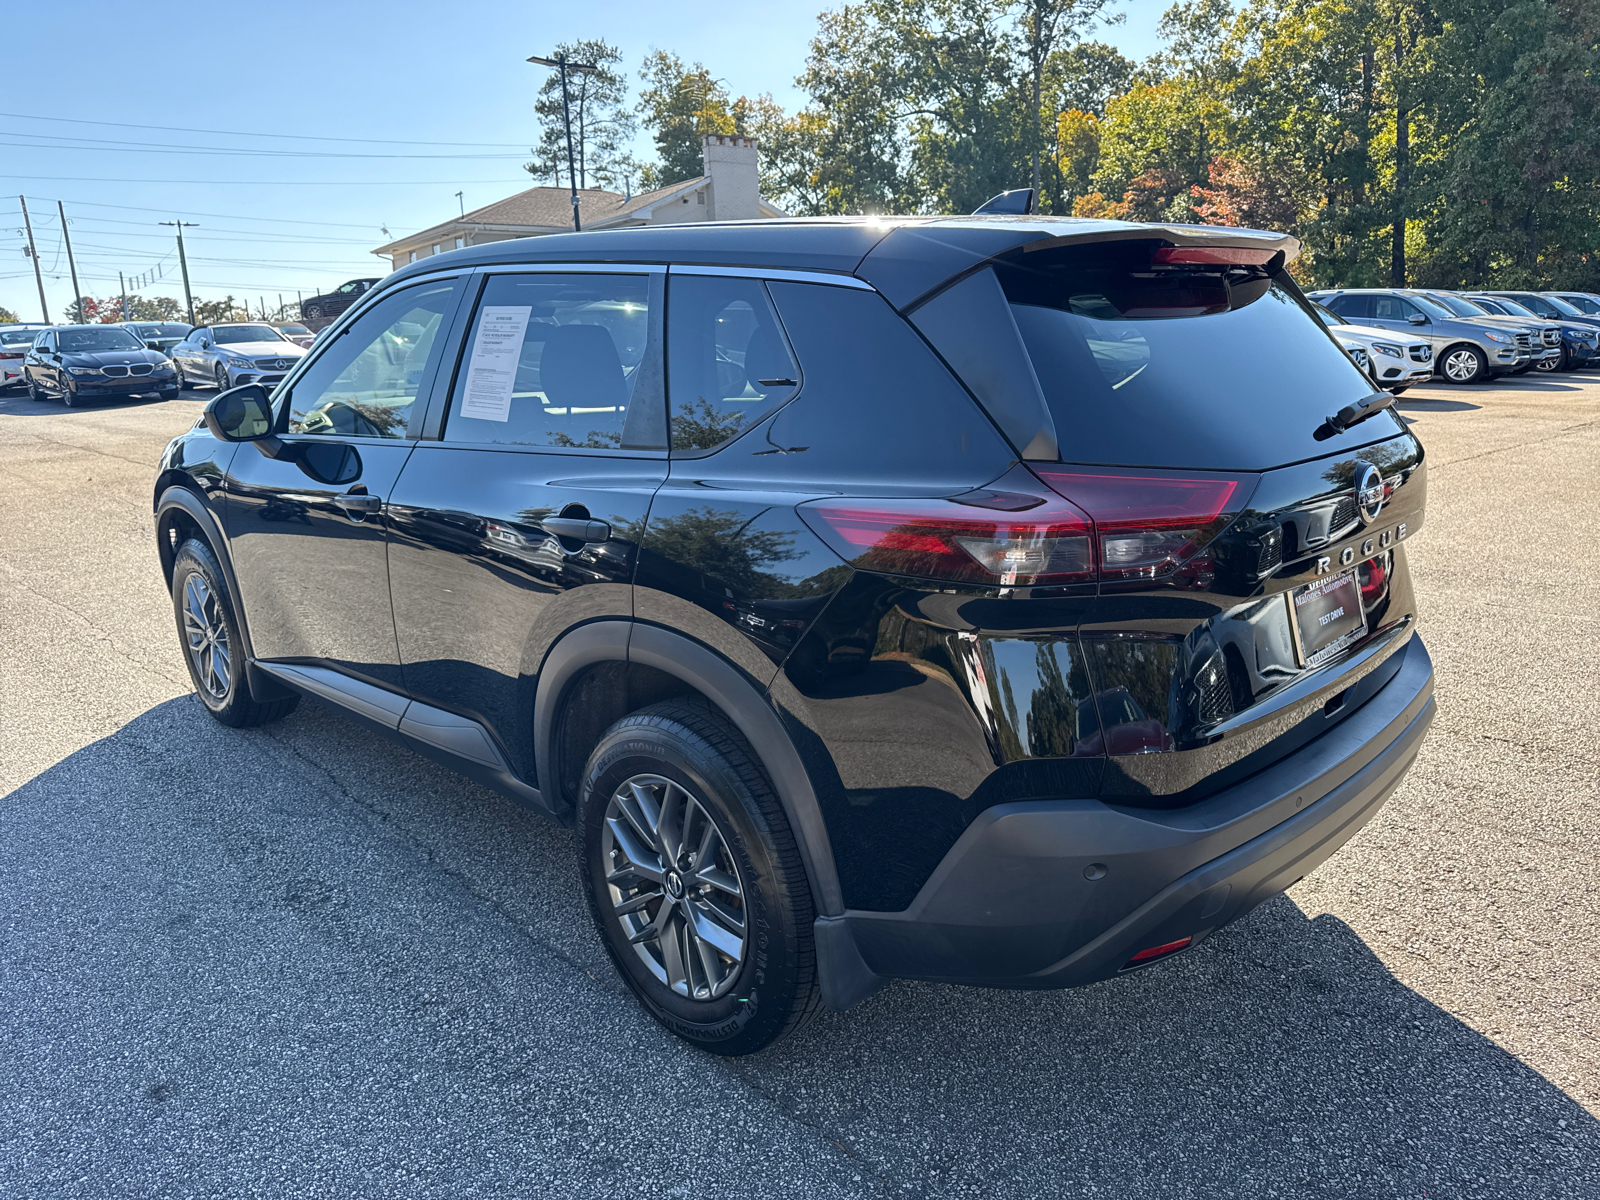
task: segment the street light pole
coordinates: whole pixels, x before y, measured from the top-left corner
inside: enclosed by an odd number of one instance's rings
[[[560,71],[563,101],[563,111],[569,168],[574,229],[578,232],[582,230],[570,110],[570,98],[567,80],[569,71],[581,74],[592,74],[598,69],[597,64],[570,64],[564,51],[558,51],[552,59],[532,55],[527,61],[536,64],[556,68]]]
[[[184,285],[188,317],[188,322],[192,327],[195,323],[195,313],[186,261],[186,257],[182,229],[186,227],[197,227],[197,223],[190,223],[177,220],[171,222],[164,222],[158,223],[164,226],[172,226],[177,228],[177,242],[180,258],[180,264]]]

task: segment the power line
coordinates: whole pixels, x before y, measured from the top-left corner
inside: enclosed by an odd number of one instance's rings
[[[500,143],[432,142],[409,139],[375,139],[345,138],[322,135],[298,135],[267,131],[236,131],[137,124],[0,112],[0,117],[7,118],[166,132],[183,132],[235,137],[260,137],[360,144],[387,144],[443,146],[466,146],[480,148],[521,149],[521,143]]]
[[[311,221],[300,219],[268,218],[233,214],[220,214],[200,212],[182,212],[183,216],[199,216],[221,219],[254,221],[266,223],[304,225],[327,227],[352,228],[368,230],[373,228],[372,223],[354,223]],[[107,208],[116,210],[158,213],[169,213],[169,209],[93,202],[67,200],[77,206]]]
[[[152,184],[198,186],[302,186],[310,187],[329,186],[402,186],[413,187],[444,186],[451,183],[458,184],[504,186],[522,181],[501,179],[487,180],[440,179],[421,181],[391,181],[363,180],[341,181],[225,180],[136,179],[124,177],[73,177],[0,174],[0,179],[35,181],[58,181],[133,184]]]
[[[338,151],[311,151],[195,146],[176,146],[152,143],[76,138],[71,140],[80,144],[45,144],[34,142],[0,141],[0,145],[20,148],[104,152],[180,154],[261,157],[273,158],[348,159],[491,160],[512,160],[528,157],[528,151],[517,154],[417,154]],[[44,138],[50,137],[62,140],[58,135],[39,135],[0,130],[0,137]]]

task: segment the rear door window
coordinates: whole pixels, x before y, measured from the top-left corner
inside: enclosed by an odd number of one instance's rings
[[[669,283],[668,385],[672,451],[678,456],[709,451],[741,432],[791,398],[799,388],[799,369],[774,313],[765,285],[755,279],[673,274]]]
[[[1152,243],[1099,243],[1014,255],[995,270],[1053,419],[1062,461],[1115,465],[1254,471],[1323,456],[1391,436],[1403,427],[1384,412],[1341,434],[1328,436],[1324,417],[1371,394],[1372,386],[1305,304],[1261,268],[1157,268]]]
[[[1327,300],[1326,306],[1339,315],[1348,319],[1363,318],[1372,318],[1372,297],[1368,295],[1343,295]]]
[[[487,282],[468,333],[453,387],[443,440],[455,443],[614,450],[624,445],[624,429],[649,348],[650,279],[646,274],[528,274],[493,275]]]

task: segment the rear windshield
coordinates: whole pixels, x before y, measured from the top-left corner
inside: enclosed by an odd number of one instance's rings
[[[0,330],[0,344],[9,345],[31,344],[37,335],[37,330]]]
[[[1372,393],[1372,386],[1314,315],[1260,268],[1165,268],[1152,266],[1153,244],[1140,242],[1085,246],[1026,254],[997,266],[997,276],[1051,415],[1062,461],[1200,469],[1259,470],[1322,456],[1391,436],[1402,427],[1386,412],[1340,434],[1318,440],[1326,416]]]

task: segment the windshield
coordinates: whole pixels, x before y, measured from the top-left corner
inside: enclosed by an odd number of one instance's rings
[[[58,335],[59,349],[64,354],[143,349],[143,343],[127,330],[113,327],[76,329],[70,328],[60,330]]]
[[[1420,308],[1429,315],[1437,318],[1450,319],[1456,315],[1440,303],[1428,297],[1409,293],[1408,297]]]
[[[146,338],[164,338],[173,337],[182,338],[190,331],[190,327],[183,324],[141,324],[134,327],[139,336]]]
[[[266,325],[213,326],[214,341],[218,344],[234,344],[285,340],[276,329]]]
[[[1581,316],[1585,315],[1581,310],[1559,297],[1546,295],[1541,298],[1548,304],[1554,307],[1558,313],[1564,316]]]
[[[1488,314],[1486,309],[1470,301],[1454,296],[1443,294],[1432,294],[1428,297],[1457,316],[1468,317],[1480,317]]]
[[[1519,303],[1504,297],[1495,297],[1494,302],[1502,309],[1506,315],[1539,319],[1538,315]]]
[[[1400,426],[1387,414],[1329,439],[1323,426],[1326,415],[1372,394],[1371,384],[1308,308],[1259,268],[1151,270],[1152,246],[1142,241],[1069,247],[1020,256],[996,268],[1003,293],[1055,426],[1063,461],[1190,469],[1259,470],[1338,452],[1389,436]]]
[[[305,326],[290,324],[277,327],[281,333],[289,335],[305,335],[310,333],[309,329]]]
[[[0,344],[13,345],[30,344],[37,335],[37,331],[31,330],[5,330],[0,332]]]

